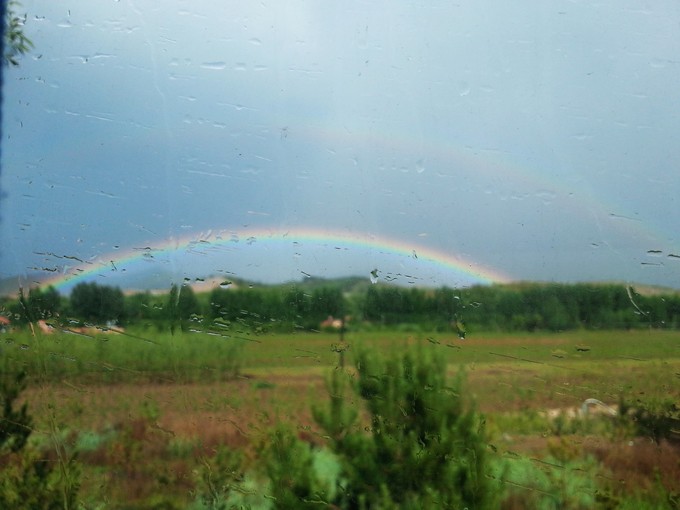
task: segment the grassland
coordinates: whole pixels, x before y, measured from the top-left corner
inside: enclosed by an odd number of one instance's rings
[[[567,418],[566,410],[579,408],[586,398],[595,398],[613,406],[622,398],[633,403],[666,400],[680,401],[680,331],[580,331],[557,334],[471,334],[465,341],[452,334],[389,331],[349,332],[342,344],[337,334],[315,333],[256,335],[245,331],[164,333],[148,330],[93,334],[60,332],[48,335],[26,330],[1,334],[0,344],[3,373],[26,370],[32,383],[24,395],[35,418],[34,443],[49,448],[59,443],[77,451],[84,466],[82,499],[92,506],[106,498],[110,508],[123,508],[121,501],[135,501],[130,507],[152,507],[164,497],[179,509],[196,502],[197,473],[222,447],[241,450],[251,459],[272,426],[285,421],[297,430],[300,437],[318,446],[325,442],[312,420],[311,406],[324,404],[329,399],[323,379],[339,365],[339,350],[347,346],[345,363],[351,368],[353,352],[365,345],[386,353],[418,345],[446,359],[451,374],[466,371],[466,395],[486,416],[490,447],[501,462],[511,461],[515,466],[540,465],[552,484],[555,470],[568,468],[598,478],[589,490],[608,494],[609,501],[623,506],[622,501],[680,492],[680,448],[666,442],[658,443],[608,419]],[[521,469],[508,482],[509,492],[504,508],[520,508],[537,489],[523,488]],[[565,410],[557,419],[546,416],[547,409]],[[546,468],[551,462],[561,468]]]

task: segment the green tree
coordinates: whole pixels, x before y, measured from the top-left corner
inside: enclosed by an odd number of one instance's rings
[[[462,312],[462,305],[460,297],[457,294],[455,290],[447,287],[443,287],[435,290],[432,299],[432,312],[438,320],[439,320],[449,323]]]
[[[332,493],[332,487],[320,476],[315,464],[314,452],[309,444],[300,440],[287,428],[279,426],[271,433],[266,442],[261,448],[261,453],[264,460],[264,470],[270,482],[269,492],[275,503],[275,508],[283,510],[294,510],[315,509],[329,507],[329,497]]]
[[[296,287],[292,287],[285,292],[282,303],[282,308],[276,314],[280,320],[286,320],[294,323],[298,323],[308,316],[311,308],[311,301],[310,296],[301,289]]]
[[[136,293],[125,297],[124,314],[128,322],[137,322],[154,320],[158,318],[158,314],[157,305],[154,301],[153,297],[149,291],[142,293]]]
[[[340,458],[342,473],[337,504],[343,508],[493,508],[500,490],[490,479],[483,420],[468,405],[462,395],[462,381],[460,377],[452,383],[447,380],[445,363],[440,358],[419,350],[385,360],[374,352],[360,351],[355,359],[357,376],[351,387],[364,403],[370,419],[369,433],[355,426],[354,414],[346,409],[348,396],[344,390],[347,384],[341,380],[346,374],[336,370],[330,379],[331,401],[328,411],[314,409],[315,419],[330,438],[332,451]]]
[[[173,284],[168,295],[165,311],[166,320],[169,322],[171,330],[173,333],[178,323],[183,331],[187,329],[188,323],[193,315],[200,315],[200,305],[196,296],[193,290],[190,286],[186,285],[179,287]]]
[[[103,323],[111,321],[118,322],[124,318],[125,302],[124,295],[120,289],[107,286],[101,286],[93,282],[89,283],[82,282],[75,286],[71,293],[69,302],[71,313],[76,317],[86,321],[97,323]]]
[[[42,509],[49,510],[76,508],[79,483],[74,457],[60,461],[58,470],[55,463],[28,445],[28,439],[33,430],[33,421],[27,410],[27,404],[23,403],[19,409],[13,408],[21,393],[26,387],[25,372],[14,375],[5,373],[0,375],[0,400],[2,404],[2,416],[0,416],[0,508]]]
[[[177,313],[179,297],[179,290],[177,285],[173,284],[168,294],[165,306],[164,313],[164,317],[167,322],[170,326],[170,331],[174,334],[178,321],[178,313]]]
[[[51,318],[57,316],[61,309],[61,297],[54,287],[50,286],[45,291],[38,287],[29,290],[28,301],[29,314],[34,320]]]
[[[188,321],[194,315],[201,315],[201,308],[197,297],[192,287],[187,285],[184,285],[180,288],[177,305],[177,311],[180,321]]]
[[[0,381],[0,399],[2,400],[3,412],[2,419],[0,422],[0,452],[4,452],[8,450],[14,452],[20,451],[25,445],[32,430],[33,422],[27,411],[27,404],[23,403],[21,407],[17,410],[14,409],[14,403],[18,399],[19,395],[26,387],[26,373],[20,372],[13,380],[9,374],[5,374]]]
[[[44,291],[40,287],[31,288],[26,296],[22,288],[19,289],[19,295],[17,300],[8,304],[7,308],[11,313],[17,323],[27,323],[58,316],[63,307],[61,297],[54,287],[50,286]]]
[[[328,316],[341,317],[345,312],[346,306],[344,297],[341,289],[332,287],[321,287],[313,291],[311,301],[310,312],[314,319],[318,321],[325,320]]]

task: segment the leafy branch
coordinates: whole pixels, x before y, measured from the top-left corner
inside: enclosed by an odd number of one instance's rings
[[[19,66],[19,58],[29,52],[34,47],[33,42],[24,34],[24,28],[27,18],[27,14],[19,15],[17,12],[21,5],[17,0],[11,0],[7,6],[4,22],[4,44],[5,46],[3,58],[3,65],[10,66]]]

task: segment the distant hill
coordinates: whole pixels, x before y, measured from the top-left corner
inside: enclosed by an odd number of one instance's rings
[[[326,287],[340,288],[343,293],[352,293],[365,290],[367,286],[371,285],[368,278],[358,277],[345,277],[330,279],[315,277],[305,278],[301,280],[272,284],[257,282],[235,278],[226,278],[223,276],[216,276],[212,275],[204,278],[185,279],[181,284],[190,286],[196,293],[202,293],[209,292],[216,288],[230,289],[255,288],[279,288],[283,290],[289,289],[293,287],[300,289],[312,291],[319,288]],[[163,292],[159,288],[158,292]]]
[[[43,281],[48,275],[44,273],[33,273],[23,276],[16,275],[14,276],[0,278],[0,296],[14,297],[18,296],[20,287],[27,289],[38,284],[38,282]],[[50,274],[49,276],[54,276]]]
[[[680,295],[680,289],[665,286],[642,284],[633,283],[622,281],[602,281],[570,282],[523,281],[517,281],[508,283],[494,284],[494,286],[511,289],[522,290],[533,287],[543,287],[553,285],[577,285],[582,284],[596,286],[611,286],[632,287],[638,294],[646,296],[671,295]]]
[[[296,281],[292,281],[279,285],[288,288],[294,286],[298,288],[312,290],[324,287],[332,287],[341,289],[344,292],[353,292],[358,290],[362,290],[371,285],[370,280],[366,277],[353,276],[351,277],[341,277],[332,279],[317,277],[311,277]]]

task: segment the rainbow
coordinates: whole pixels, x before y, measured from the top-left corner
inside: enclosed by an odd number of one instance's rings
[[[171,238],[157,244],[151,244],[113,252],[72,266],[65,266],[60,274],[41,281],[41,285],[51,285],[61,292],[66,293],[80,282],[95,281],[102,283],[102,278],[138,271],[152,262],[174,274],[181,270],[186,280],[215,273],[215,267],[224,267],[235,260],[241,265],[258,267],[257,258],[267,265],[284,260],[292,261],[309,258],[319,261],[334,259],[341,268],[344,262],[354,258],[345,267],[350,271],[341,276],[356,275],[351,269],[361,267],[366,275],[375,270],[387,281],[416,284],[449,285],[487,284],[511,281],[510,277],[498,270],[489,268],[449,252],[427,246],[421,239],[414,242],[378,235],[338,230],[324,230],[316,228],[259,228],[212,230],[179,238]],[[304,270],[309,261],[301,260],[298,268],[287,271],[291,277],[327,276],[322,270],[315,272]],[[248,278],[239,271],[221,271],[231,276]],[[212,266],[201,264],[202,260],[214,261]]]
[[[520,161],[512,153],[501,150],[480,148],[461,144],[454,140],[392,132],[367,130],[361,127],[354,130],[310,122],[299,129],[302,141],[312,140],[330,149],[337,147],[371,147],[375,153],[390,156],[397,154],[402,155],[398,160],[412,163],[416,172],[425,172],[427,167],[450,169],[462,169],[467,173],[483,177],[489,184],[489,192],[500,193],[499,198],[507,198],[508,191],[501,191],[506,187],[520,194],[531,193],[546,203],[553,203],[581,221],[608,221],[613,231],[627,237],[633,236],[642,239],[654,245],[671,243],[670,251],[680,249],[675,232],[638,217],[627,202],[623,202],[615,187],[594,194],[591,189],[526,161]],[[292,127],[288,135],[292,140],[297,134]],[[504,184],[496,184],[501,177]]]
[[[342,149],[372,147],[377,163],[409,166],[408,171],[427,174],[438,171],[466,174],[482,177],[488,193],[498,194],[498,200],[511,198],[514,189],[519,193],[528,191],[550,206],[567,212],[574,220],[603,225],[601,238],[584,238],[584,244],[593,246],[602,245],[616,254],[618,243],[629,238],[643,240],[652,248],[678,253],[677,236],[663,227],[630,213],[630,204],[621,203],[619,197],[597,194],[573,181],[558,177],[552,172],[542,171],[530,162],[517,160],[512,153],[463,145],[455,141],[409,133],[372,130],[359,126],[355,129],[341,128],[308,119],[286,128],[285,138],[280,132],[271,131],[272,143],[311,143],[334,154]],[[281,247],[305,244],[320,247],[339,247],[345,255],[362,252],[380,269],[385,254],[409,267],[401,273],[412,274],[428,265],[434,275],[427,284],[457,284],[501,282],[512,279],[500,271],[482,265],[443,249],[434,248],[422,238],[408,240],[341,229],[324,229],[312,227],[247,227],[234,230],[225,229],[171,238],[101,255],[79,264],[67,259],[60,273],[39,282],[50,284],[65,292],[81,281],[115,276],[116,271],[130,273],[137,267],[155,261],[158,268],[165,266],[170,273],[191,276],[199,274],[196,270],[184,270],[183,261],[190,255],[201,255],[206,259],[212,254],[242,258],[251,256],[256,247],[269,246],[272,256],[293,256]],[[368,187],[373,183],[373,174],[367,171],[364,185]],[[323,275],[301,267],[296,276],[308,274]],[[389,278],[402,277],[395,268]],[[407,262],[416,253],[418,263]],[[201,133],[203,137],[218,136],[214,133]],[[246,276],[240,271],[234,271],[235,276]],[[252,241],[252,250],[243,247]],[[286,151],[281,149],[284,164]],[[212,274],[207,269],[200,274]],[[363,268],[353,274],[365,272]]]

